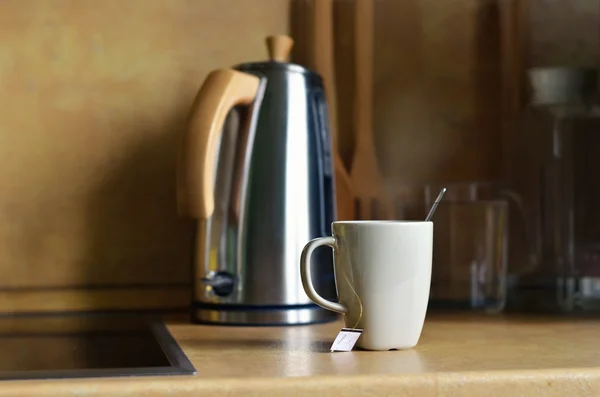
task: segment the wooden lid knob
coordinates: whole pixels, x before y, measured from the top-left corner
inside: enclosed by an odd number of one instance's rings
[[[270,61],[281,62],[288,62],[290,52],[294,42],[292,38],[284,35],[274,35],[266,37],[266,42],[269,54]]]

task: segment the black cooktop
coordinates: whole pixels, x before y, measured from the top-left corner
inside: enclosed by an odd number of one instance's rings
[[[131,314],[115,314],[87,315],[73,315],[4,317],[0,318],[0,380],[138,376],[181,375],[195,375],[195,369],[170,333],[162,320],[158,318]]]

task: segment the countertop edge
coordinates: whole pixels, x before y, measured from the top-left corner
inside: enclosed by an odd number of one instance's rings
[[[512,395],[533,396],[577,396],[592,395],[596,391],[600,391],[600,368],[558,368],[541,370],[446,372],[425,374],[387,375],[322,376],[278,378],[229,378],[209,379],[193,377],[150,377],[31,381],[8,381],[0,385],[0,396],[39,396],[44,395],[87,396],[100,395],[123,396],[143,395],[148,397],[168,394],[176,396],[197,396],[199,392],[218,393],[220,397],[243,395],[248,396],[283,396],[290,397],[315,393],[321,396],[360,391],[361,396],[399,395],[406,396],[435,396],[448,395],[455,396],[466,395],[491,397]]]

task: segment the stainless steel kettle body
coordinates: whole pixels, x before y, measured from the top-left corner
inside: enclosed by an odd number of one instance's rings
[[[200,323],[277,325],[304,324],[334,320],[336,315],[313,304],[304,293],[300,279],[299,260],[303,246],[311,239],[330,234],[330,224],[335,219],[334,180],[326,104],[321,77],[301,66],[284,62],[266,62],[242,64],[226,72],[255,78],[254,97],[247,102],[234,101],[231,110],[221,107],[220,112],[227,111],[220,130],[206,146],[212,148],[205,153],[210,160],[204,162],[204,178],[213,180],[212,187],[206,180],[198,189],[212,190],[212,198],[201,192],[201,200],[212,201],[212,210],[198,217],[195,246],[194,275],[193,320]],[[319,250],[312,265],[317,290],[330,299],[336,299],[331,249]],[[214,120],[202,121],[197,116],[195,125],[199,125],[214,124]]]

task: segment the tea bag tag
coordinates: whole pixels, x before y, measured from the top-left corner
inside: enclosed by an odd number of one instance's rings
[[[347,328],[342,328],[342,329],[337,336],[334,341],[331,347],[331,352],[338,351],[351,351],[359,338],[362,334],[363,330],[361,329]]]

